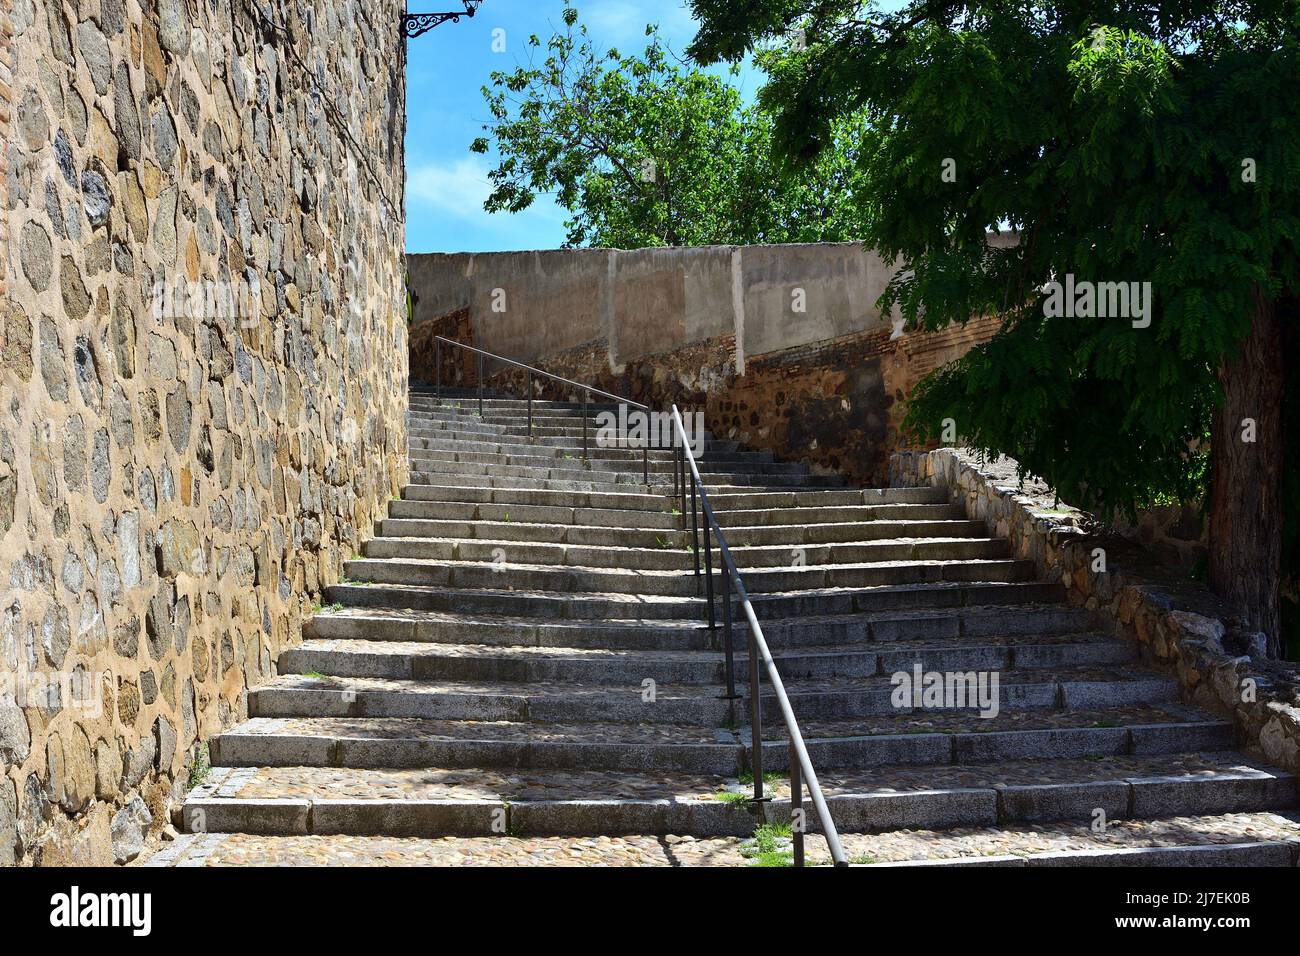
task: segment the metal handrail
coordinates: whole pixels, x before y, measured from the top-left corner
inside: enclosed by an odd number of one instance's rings
[[[751,710],[751,760],[754,782],[754,803],[763,802],[760,676],[757,660],[761,657],[784,719],[789,739],[792,817],[801,809],[803,783],[807,786],[834,864],[839,867],[847,865],[839,835],[832,819],[792,708],[753,607],[723,533],[715,517],[689,443],[678,407],[674,403],[672,413],[682,481],[678,483],[675,469],[674,490],[680,494],[684,532],[686,503],[685,475],[688,464],[691,480],[692,535],[697,576],[699,572],[697,502],[704,519],[705,567],[709,624],[711,629],[716,626],[713,605],[711,527],[723,562],[723,607],[727,697],[736,700],[734,686],[731,588],[735,588],[748,624],[749,691]],[[803,826],[797,825],[792,828],[794,865],[804,865]]]
[[[445,342],[466,350],[545,377],[584,391],[644,410],[649,410],[649,406],[603,390],[556,375],[518,361],[441,336],[434,336],[437,343]]]
[[[584,384],[573,381],[535,367],[441,336],[435,336],[435,399],[440,405],[442,400],[442,379],[441,347],[444,342],[478,355],[477,380],[479,415],[483,415],[484,357],[489,358],[527,371],[527,427],[529,438],[533,433],[533,376],[538,375],[583,391],[584,398],[582,405],[583,443],[583,460],[589,460],[587,409],[592,393],[649,412],[649,406]],[[643,447],[643,482],[649,489],[648,464],[649,437]]]

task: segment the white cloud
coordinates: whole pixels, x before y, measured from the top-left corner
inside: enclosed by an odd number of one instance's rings
[[[491,190],[486,162],[474,156],[465,156],[446,164],[428,163],[411,166],[407,174],[407,195],[409,203],[422,205],[464,219],[479,219],[487,215],[482,207]]]
[[[658,23],[664,36],[675,44],[693,38],[698,25],[691,19],[689,6],[683,1],[675,4],[654,3],[644,4],[629,3],[625,0],[602,0],[584,3],[580,0],[576,4],[582,22],[587,23],[594,38],[617,45],[624,45],[638,38],[643,38],[646,24]]]

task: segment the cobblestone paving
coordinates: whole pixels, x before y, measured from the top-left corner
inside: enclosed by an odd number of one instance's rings
[[[993,828],[961,828],[943,831],[903,830],[880,834],[847,834],[842,836],[846,856],[866,862],[865,856],[876,862],[1002,855],[1027,855],[1039,853],[1123,847],[1146,847],[1238,843],[1272,840],[1300,840],[1300,819],[1293,814],[1243,813],[1200,817],[1179,817],[1153,821],[1118,821],[1110,823],[1102,833],[1096,833],[1087,825],[1048,824]],[[815,852],[810,837],[809,858],[824,861],[830,857],[823,841],[817,838]]]
[[[825,794],[911,792],[920,790],[1073,783],[1101,781],[1121,781],[1160,776],[1184,776],[1210,778],[1227,773],[1273,773],[1236,752],[1187,755],[1110,756],[1093,759],[1064,759],[1003,762],[991,765],[899,766],[872,768],[856,772],[834,771],[819,773],[819,781]],[[769,795],[782,798],[789,797],[789,777],[766,778]]]
[[[167,846],[150,861],[152,865],[225,866],[348,866],[744,866],[752,863],[744,852],[746,841],[738,838],[699,839],[688,837],[493,838],[291,837],[211,834],[185,837]],[[842,834],[846,857],[859,863],[1017,855],[1111,848],[1245,843],[1265,840],[1300,841],[1300,818],[1289,814],[1245,813],[1206,817],[1181,817],[1158,821],[1124,821],[1111,824],[1103,834],[1094,833],[1088,826],[1049,825],[1001,828],[964,828],[944,831],[904,830],[878,835]],[[809,864],[828,863],[830,854],[822,838],[811,834],[806,841]]]
[[[219,798],[407,799],[522,802],[532,800],[667,799],[679,802],[720,799],[726,793],[750,791],[734,777],[701,774],[624,772],[467,769],[370,769],[314,767],[265,767],[215,769],[207,782]],[[1235,752],[1186,755],[1116,756],[1090,760],[1018,761],[995,765],[874,768],[856,772],[832,771],[818,774],[825,795],[912,792],[924,790],[1128,780],[1172,776],[1212,778],[1226,774],[1264,774],[1273,772]],[[789,798],[789,777],[765,777],[767,796]]]
[[[211,780],[220,798],[239,798],[383,799],[388,798],[481,801],[577,800],[601,798],[699,800],[714,800],[721,790],[740,787],[734,778],[680,773],[656,774],[572,770],[560,771],[515,771],[488,769],[458,769],[366,770],[317,767],[286,767],[282,768],[244,768],[215,771]]]
[[[405,718],[255,718],[240,725],[239,732],[243,734],[257,734],[375,739],[391,739],[549,741],[582,743],[611,742],[679,744],[714,744],[720,742],[720,736],[735,739],[730,732],[676,724],[624,723],[599,723],[568,724],[533,722],[449,720],[436,720]]]
[[[503,681],[443,681],[413,680],[367,677],[345,677],[290,674],[279,676],[261,687],[347,692],[395,691],[405,693],[482,695],[500,695],[514,698],[559,696],[567,698],[640,698],[643,692],[641,684],[627,685],[531,680],[526,683]],[[717,700],[720,692],[713,685],[656,683],[656,700]]]
[[[664,650],[646,651],[623,649],[541,646],[530,645],[508,646],[465,644],[431,646],[428,642],[386,641],[378,649],[375,641],[346,639],[313,639],[304,645],[307,649],[327,651],[390,655],[405,654],[462,658],[498,658],[507,657],[523,659],[561,660],[568,658],[579,658],[585,660],[624,660],[643,661],[649,666],[657,660],[711,663],[721,660],[721,653],[716,651],[682,651]]]
[[[1000,710],[996,717],[984,718],[975,713],[932,710],[834,721],[817,720],[799,721],[805,738],[934,733],[976,733],[1021,730],[1102,727],[1171,723],[1207,719],[1207,714],[1175,704],[1164,706],[1119,706],[1100,711],[1076,710],[1026,710],[1022,711]],[[763,726],[763,739],[786,739],[784,724],[769,722]]]

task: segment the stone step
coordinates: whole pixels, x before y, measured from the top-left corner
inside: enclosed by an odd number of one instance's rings
[[[558,594],[553,592],[498,589],[464,589],[422,586],[345,583],[326,587],[324,603],[355,607],[447,611],[471,615],[533,616],[541,620],[583,620],[616,619],[655,620],[673,619],[704,620],[707,610],[703,599],[639,594]],[[1005,605],[1061,602],[1065,591],[1059,584],[1031,581],[1006,582],[935,583],[754,595],[751,602],[759,619],[899,610],[912,610],[1000,604]],[[739,619],[740,607],[736,605],[734,618]]]
[[[862,525],[787,525],[764,528],[726,529],[726,539],[739,565],[791,563],[798,558],[814,563],[827,563],[813,558],[843,553],[841,549],[894,547],[901,538],[924,546],[935,539],[954,541],[964,548],[981,541],[999,541],[1001,552],[1006,550],[1003,539],[986,539],[986,525],[976,521],[945,521],[899,522],[880,521]],[[624,516],[631,526],[596,526],[558,522],[521,520],[517,512],[509,512],[511,520],[387,518],[376,523],[375,532],[379,537],[528,542],[579,545],[624,549],[691,550],[692,535],[675,526],[671,528],[635,526],[640,517],[634,513]],[[797,545],[808,549],[804,554],[793,550]]]
[[[1293,813],[1239,812],[1168,817],[1156,820],[1124,820],[1112,822],[1099,832],[1086,822],[969,828],[950,834],[891,834],[884,838],[850,835],[843,845],[846,855],[862,864],[886,867],[1022,866],[1027,867],[1296,867],[1300,860],[1300,817]],[[816,865],[829,857],[823,840],[809,837],[808,862]]]
[[[499,546],[494,560],[463,560],[398,558],[361,558],[343,562],[347,582],[469,589],[514,589],[547,590],[558,594],[609,593],[687,597],[699,592],[700,582],[688,571],[531,564],[511,560],[509,548]],[[938,559],[786,568],[749,568],[744,575],[745,586],[751,595],[798,590],[865,588],[946,582],[1010,582],[1033,580],[1036,568],[1031,561],[997,559],[947,560]]]
[[[522,504],[557,507],[572,514],[574,508],[598,508],[630,511],[671,512],[673,505],[669,498],[661,494],[634,490],[586,492],[503,486],[499,487],[485,487],[454,485],[410,485],[402,490],[402,500],[468,503]],[[444,517],[431,513],[428,517]]]
[[[942,710],[860,717],[849,720],[799,720],[813,765],[818,769],[861,768],[881,764],[941,764],[993,763],[1009,760],[1079,759],[1092,756],[1153,754],[1232,749],[1237,744],[1234,725],[1173,702],[1156,705],[1121,705],[1088,710],[1009,710],[990,718],[971,713]],[[763,727],[763,761],[765,770],[785,770],[789,759],[784,726],[771,722]]]
[[[552,449],[578,454],[584,447],[581,425],[575,427],[556,425],[535,426],[531,435],[524,425],[505,425],[475,418],[442,420],[415,420],[408,425],[408,449],[444,448],[454,445],[478,445],[480,450],[488,450],[499,444],[531,450],[547,451]],[[718,438],[705,433],[691,447],[697,461],[717,455],[738,455],[744,458],[775,460],[768,452],[745,449],[735,440]],[[607,443],[593,428],[588,428],[585,447],[588,454],[599,458],[598,451],[612,458],[629,453],[639,459],[643,456],[640,444],[615,436]],[[647,450],[650,458],[669,459],[673,457],[672,447],[653,444]]]
[[[564,647],[617,650],[722,650],[722,628],[710,630],[703,621],[551,620],[493,615],[470,615],[432,611],[350,608],[322,609],[304,624],[304,636],[309,639],[400,641],[456,645]],[[903,642],[980,641],[987,644],[1026,638],[1044,645],[1058,637],[1076,641],[1093,625],[1092,615],[1078,607],[1028,604],[1016,607],[969,607],[936,612],[896,611],[764,620],[764,635],[771,648],[805,648],[865,641],[897,646]],[[736,619],[733,639],[741,646],[748,631],[744,619]],[[1112,648],[1129,646],[1106,638]]]
[[[413,468],[436,470],[452,464],[467,464],[509,468],[525,468],[537,470],[549,470],[581,467],[593,471],[615,471],[621,473],[638,473],[644,469],[651,473],[671,476],[676,465],[668,458],[650,458],[644,462],[640,453],[616,456],[578,453],[574,454],[558,450],[560,454],[526,454],[489,451],[460,451],[441,448],[417,449],[409,450],[408,456]],[[697,465],[703,475],[712,473],[782,475],[801,475],[807,472],[807,465],[751,459],[732,454],[727,456],[711,456],[700,460]],[[611,449],[592,449],[606,453]],[[582,462],[584,457],[591,459],[586,463]]]
[[[366,541],[362,548],[362,557],[375,559],[394,558],[464,562],[502,561],[535,565],[591,567],[619,567],[629,570],[690,571],[698,559],[690,548],[688,536],[649,529],[612,529],[527,525],[502,522],[480,523],[461,522],[461,535],[445,537],[378,536]],[[739,568],[823,567],[867,563],[918,561],[955,561],[1007,559],[1009,549],[1005,539],[975,538],[936,538],[925,540],[888,540],[788,547],[731,547],[731,554]],[[597,538],[602,533],[607,544],[562,543],[536,540],[546,534],[566,536],[567,531],[580,540],[583,531]],[[398,530],[417,530],[395,526],[391,520],[380,524]],[[714,571],[719,574],[720,558],[714,553]]]
[[[641,467],[629,465],[625,470],[584,467],[580,459],[574,458],[571,467],[537,467],[513,465],[497,465],[462,462],[427,462],[411,460],[410,483],[439,483],[443,476],[495,477],[500,478],[582,482],[592,485],[646,485]],[[739,470],[726,466],[711,467],[706,463],[699,471],[707,488],[716,485],[730,485],[742,487],[788,487],[808,485],[832,486],[839,483],[831,477]],[[669,471],[650,471],[650,484],[661,487],[671,487],[673,479]]]
[[[370,654],[356,649],[312,646],[281,661],[281,675],[271,684],[250,692],[250,715],[262,717],[400,717],[466,720],[522,720],[668,723],[722,726],[747,713],[747,686],[739,672],[735,708],[722,694],[722,666],[702,675],[678,664],[679,676],[662,664],[644,673],[660,674],[652,701],[643,697],[645,685],[634,675],[622,687],[602,674],[588,681],[564,667],[545,668],[447,668],[421,658]],[[1174,701],[1177,685],[1164,678],[1092,667],[1064,668],[1056,672],[1008,671],[1001,673],[996,704],[999,710],[1094,708]],[[888,677],[788,680],[787,690],[799,720],[835,720],[896,714],[894,688]],[[782,720],[775,696],[765,689],[759,697],[765,722]],[[973,697],[966,709],[978,706]]]
[[[490,836],[505,829],[517,836],[687,834],[698,837],[748,836],[758,819],[743,797],[749,789],[732,777],[680,773],[534,772],[525,778],[484,768],[407,770],[302,767],[220,768],[186,799],[181,826],[187,831],[232,830],[268,834],[298,833],[412,836]],[[820,781],[837,828],[846,833],[869,833],[908,828],[982,827],[1063,820],[1090,821],[1099,807],[1110,821],[1290,809],[1296,805],[1295,779],[1228,753],[1104,758],[1098,761],[1013,762],[1000,767],[876,768],[871,775],[827,773]],[[789,819],[788,780],[767,781],[771,803],[762,809],[766,820]]]
[[[730,775],[749,769],[747,730],[741,735],[724,728],[654,722],[562,722],[346,717],[254,718],[212,739],[211,756],[213,766],[317,766],[410,768],[479,766],[563,769],[644,770],[656,769]],[[1233,748],[1236,732],[1228,721],[1209,719],[1188,708],[1169,704],[1072,711],[1006,711],[990,718],[950,711],[883,715],[844,721],[800,721],[811,760],[818,769],[861,768],[887,764],[937,765],[1155,754]],[[764,770],[784,771],[788,752],[783,725],[764,728]]]
[[[471,439],[442,438],[410,447],[411,454],[425,453],[523,456],[550,459],[560,458],[567,454],[581,453],[581,445],[569,447],[538,441],[516,440],[484,440],[478,437]],[[771,451],[752,452],[706,446],[703,455],[697,457],[697,461],[732,461],[762,463],[775,461]],[[642,461],[643,453],[639,447],[606,447],[595,445],[588,447],[587,454],[595,460]],[[651,462],[657,462],[670,469],[675,458],[671,450],[651,448],[646,451]]]
[[[760,527],[785,524],[806,524],[815,516],[815,523],[869,522],[880,519],[937,520],[958,520],[967,518],[961,506],[946,504],[902,504],[827,506],[804,506],[789,508],[742,509],[731,510],[717,505],[711,493],[710,500],[714,505],[715,516],[724,533],[733,527]]]
[[[410,408],[477,410],[479,406],[477,390],[473,393],[455,401],[440,400],[431,392],[427,394],[413,392],[408,402]],[[526,412],[529,403],[526,397],[504,395],[490,396],[485,393],[482,402],[484,410],[515,410]],[[580,401],[564,401],[535,398],[531,402],[535,411],[539,409],[578,413],[583,409],[584,403]],[[620,403],[606,400],[589,402],[585,404],[589,412],[606,411],[617,411]]]
[[[527,522],[594,528],[636,527],[642,529],[669,531],[680,528],[681,518],[668,511],[646,508],[608,507],[568,507],[559,505],[529,504],[508,501],[489,503],[477,502],[433,501],[406,497],[389,502],[389,514],[392,518],[426,520],[452,520],[470,522],[520,523]],[[603,500],[593,495],[592,501]]]
[[[613,481],[606,479],[576,480],[517,476],[412,473],[409,480],[412,485],[465,486],[485,488],[519,488],[583,492],[645,493],[640,474],[617,477]],[[706,486],[711,495],[715,490],[751,493],[789,489],[789,481],[777,489],[759,482],[739,484],[712,480]],[[667,500],[672,487],[671,476],[650,475],[654,495]],[[804,484],[817,484],[809,478]],[[780,479],[772,479],[779,484]]]
[[[330,718],[252,718],[211,739],[210,752],[213,766],[316,766],[409,768],[424,767],[496,767],[625,770],[668,770],[731,775],[740,770],[744,752],[734,732],[698,726],[620,722],[550,723],[389,718]]]
[[[895,642],[882,651],[864,644],[773,651],[777,666],[790,693],[869,699],[874,709],[863,710],[860,700],[850,713],[890,713],[893,675],[920,667],[922,671],[998,673],[1002,686],[1035,684],[1033,696],[1008,697],[1011,706],[1090,707],[1105,699],[1105,685],[1127,683],[1138,700],[1171,700],[1176,686],[1166,677],[1130,668],[1119,670],[1106,667],[1134,660],[1133,646],[1099,635],[1071,635],[1056,641],[1030,637],[996,643],[965,642],[953,643]],[[278,665],[280,674],[321,674],[339,678],[368,677],[423,680],[620,685],[620,693],[641,693],[645,679],[666,686],[700,684],[716,696],[724,679],[723,657],[716,651],[611,651],[558,647],[467,645],[448,646],[420,642],[314,639],[284,651]],[[736,672],[739,693],[743,694],[748,654],[738,648]]]
[[[584,472],[584,478],[540,477],[533,475],[512,475],[470,474],[413,470],[408,473],[408,480],[412,485],[425,484],[489,487],[522,487],[589,492],[633,492],[647,487],[640,473]],[[769,480],[736,475],[709,476],[708,489],[725,488],[741,490],[770,490],[774,487],[787,488],[794,482],[781,476],[774,476]],[[654,493],[668,497],[672,486],[670,476],[650,474],[649,486]]]
[[[533,438],[538,440],[559,439],[565,444],[582,445],[584,428],[581,419],[568,419],[543,422],[535,419],[530,433],[525,419],[515,420],[467,415],[467,416],[411,420],[408,426],[408,437],[433,438],[443,435],[494,435],[513,438]],[[589,418],[586,428],[586,440],[588,447],[598,447],[599,424]],[[714,438],[707,431],[699,440],[706,447]],[[611,439],[617,439],[618,435],[610,435]],[[693,446],[692,451],[702,446]]]
[[[411,500],[464,501],[507,503],[548,504],[566,507],[614,507],[636,510],[680,511],[680,501],[658,490],[652,493],[632,489],[615,491],[601,490],[588,492],[573,490],[501,485],[420,485],[408,485],[403,491],[403,498]],[[891,506],[893,511],[882,511],[870,520],[902,520],[908,516],[907,506],[926,505],[948,505],[942,496],[932,494],[929,489],[867,489],[880,493],[865,495],[862,489],[823,489],[777,492],[748,490],[719,493],[715,485],[709,491],[711,503],[737,504],[745,509],[823,508],[828,506],[866,504],[881,510]],[[831,522],[816,522],[814,512],[801,515],[807,520],[798,523],[819,527]],[[962,512],[960,516],[945,520],[968,520]]]
[[[853,865],[904,866],[1238,866],[1283,867],[1297,865],[1296,816],[1265,812],[1177,818],[1158,821],[1120,821],[1098,837],[1085,825],[975,828],[941,843],[927,831],[883,838],[875,834],[844,833],[843,845]],[[207,832],[181,834],[143,865],[150,866],[483,866],[754,866],[752,841],[738,836],[703,838],[674,834],[651,834],[590,838],[569,835],[529,837],[510,824],[512,836],[424,837],[332,835],[327,841],[315,836]],[[825,841],[815,832],[807,837],[809,866],[829,863]],[[946,859],[925,853],[947,853]]]

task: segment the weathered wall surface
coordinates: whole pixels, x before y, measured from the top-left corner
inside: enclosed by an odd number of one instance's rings
[[[799,245],[684,247],[634,250],[576,249],[503,253],[410,255],[410,282],[416,297],[414,324],[463,308],[470,309],[475,338],[484,348],[525,362],[601,339],[606,343],[611,371],[629,361],[664,353],[724,335],[734,336],[738,363],[742,369],[747,358],[890,325],[874,305],[895,270],[875,253],[854,242]]]
[[[161,826],[199,742],[243,716],[247,687],[267,678],[279,649],[298,640],[301,620],[405,478],[406,334],[402,247],[404,52],[396,31],[399,0],[13,0],[14,114],[5,142],[8,291],[0,313],[0,797],[0,862],[111,862],[137,853],[142,831]],[[155,311],[154,284],[225,287],[248,295],[238,316],[209,303],[175,302]]]

